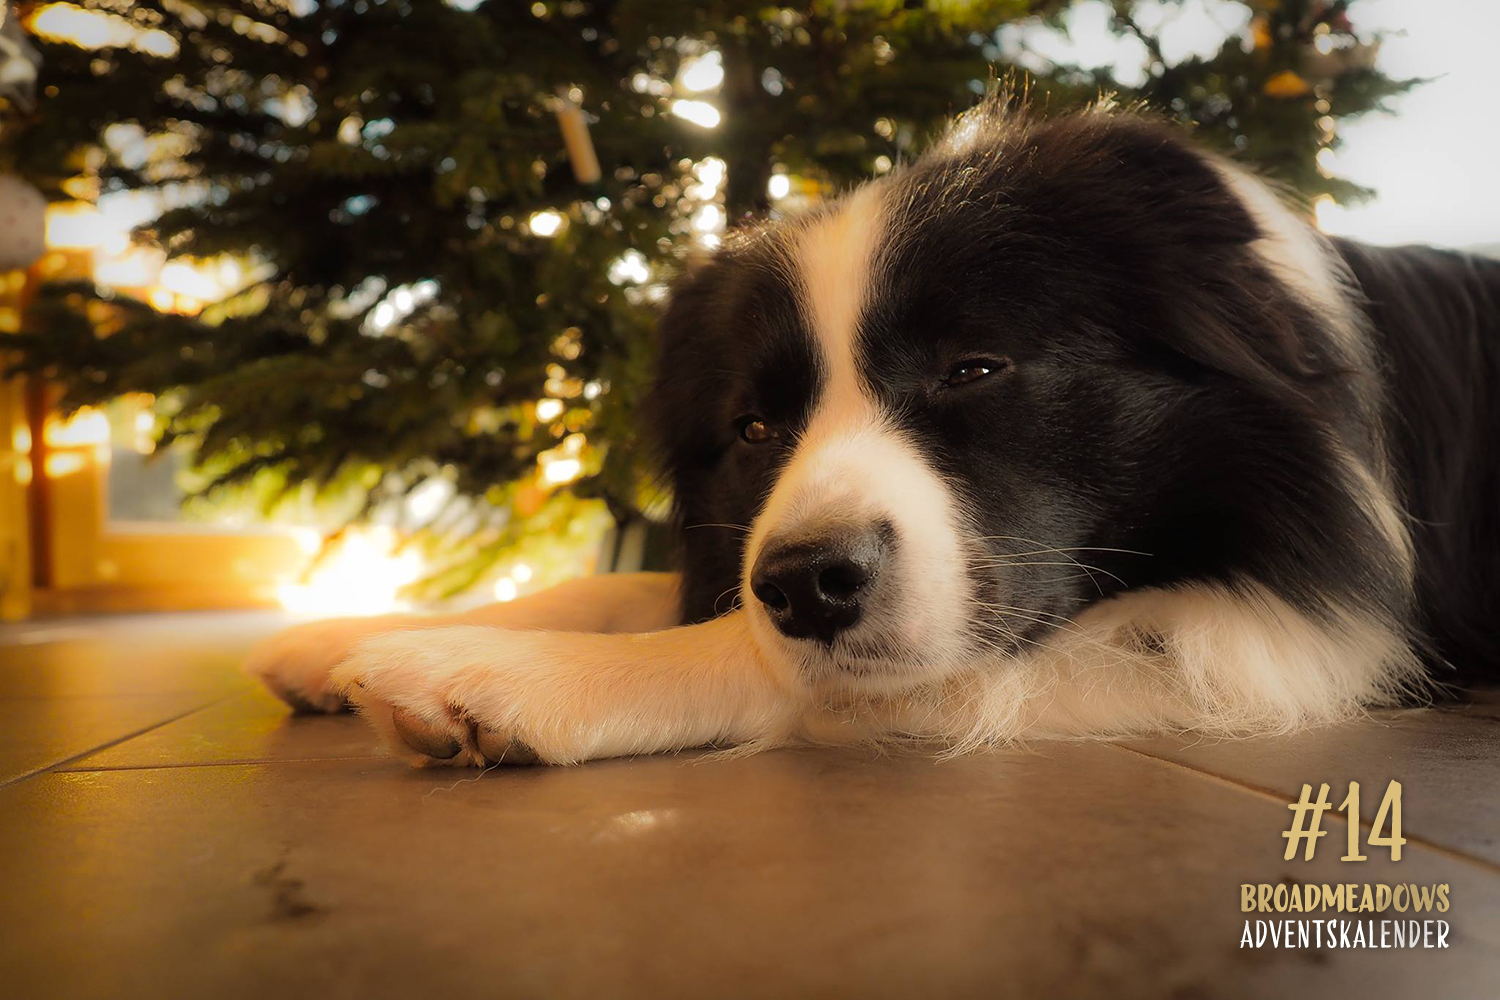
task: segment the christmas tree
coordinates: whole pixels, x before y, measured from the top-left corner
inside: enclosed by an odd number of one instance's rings
[[[1174,5],[1113,2],[1108,27],[1145,51],[1142,79],[1122,82],[1113,69],[1043,60],[1027,49],[1022,18],[1064,24],[1070,5],[1029,0],[829,0],[785,6],[666,0],[149,0],[80,0],[21,10],[43,60],[33,102],[11,101],[0,138],[0,172],[19,175],[56,201],[148,191],[166,206],[135,238],[189,263],[232,262],[236,280],[221,301],[146,301],[89,283],[53,286],[28,310],[17,367],[65,386],[64,408],[137,392],[155,396],[163,439],[188,442],[202,470],[202,488],[251,490],[267,504],[299,488],[359,497],[355,518],[437,476],[452,483],[454,499],[417,528],[447,559],[436,590],[462,590],[517,539],[566,524],[588,503],[626,519],[657,503],[635,421],[651,360],[653,315],[686,254],[711,249],[724,227],[749,214],[789,210],[896,165],[1007,73],[1042,111],[1067,108],[1112,92],[1194,125],[1200,137],[1313,199],[1360,194],[1319,165],[1341,118],[1366,112],[1409,85],[1374,70],[1372,40],[1357,37],[1344,3],[1264,0],[1249,5],[1217,53],[1172,59],[1143,14],[1170,18]]]

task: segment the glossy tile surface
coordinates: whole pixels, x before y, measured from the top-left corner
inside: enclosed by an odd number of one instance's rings
[[[243,637],[227,624],[217,644],[199,634],[134,634],[127,645],[104,623],[97,634],[0,647],[0,713],[33,739],[0,735],[0,767],[26,776],[0,788],[0,962],[4,996],[339,997],[1187,997],[1230,996],[1495,997],[1500,979],[1500,871],[1493,850],[1500,795],[1500,719],[1483,707],[1403,712],[1280,740],[1045,745],[953,760],[800,749],[729,760],[687,756],[604,762],[570,769],[414,771],[378,751],[357,719],[293,717],[243,681],[234,666]],[[1293,882],[1450,884],[1450,948],[1441,951],[1241,950],[1240,884]],[[1369,862],[1342,863],[1346,826],[1330,814],[1314,861],[1283,861],[1289,801],[1304,782],[1381,784],[1394,775],[1405,783],[1403,860],[1371,847]],[[95,737],[112,744],[49,759]],[[48,726],[70,735],[41,752]],[[124,722],[146,730],[121,740]]]
[[[1360,723],[1259,740],[1227,741],[1175,738],[1130,742],[1128,747],[1275,794],[1289,801],[1297,798],[1304,782],[1310,784],[1315,795],[1323,782],[1330,786],[1330,801],[1343,803],[1350,781],[1360,784],[1360,812],[1368,823],[1374,820],[1391,781],[1401,782],[1405,833],[1500,866],[1500,718],[1483,715],[1483,705],[1471,705],[1460,711],[1430,709],[1380,712]]]
[[[370,728],[347,716],[290,713],[285,704],[258,687],[219,700],[201,709],[64,766],[68,770],[94,770],[122,768],[385,757],[386,752]]]

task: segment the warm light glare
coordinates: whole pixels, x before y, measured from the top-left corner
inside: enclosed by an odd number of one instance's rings
[[[163,252],[150,248],[141,247],[128,250],[122,254],[112,255],[102,252],[96,252],[92,278],[97,284],[114,288],[141,288],[155,284],[160,276],[164,259]]]
[[[438,515],[454,496],[455,488],[451,481],[441,478],[430,478],[412,490],[406,497],[406,508],[408,513],[418,521],[427,521]]]
[[[671,114],[704,128],[714,128],[719,124],[721,117],[719,110],[713,105],[705,101],[693,100],[674,100],[670,106]]]
[[[205,301],[215,301],[229,292],[220,281],[217,267],[207,262],[200,263],[183,259],[168,261],[162,268],[158,280],[160,287],[177,295],[182,295]]]
[[[1327,231],[1329,227],[1329,221],[1337,212],[1339,207],[1334,199],[1328,195],[1322,195],[1314,203],[1314,213],[1317,226],[1321,230]]]
[[[59,202],[48,206],[45,218],[45,241],[47,246],[53,249],[91,249],[101,246],[107,239],[109,232],[99,211],[91,205],[80,202]]]
[[[100,11],[88,10],[66,3],[50,3],[39,8],[28,21],[29,27],[40,37],[49,41],[65,42],[87,49],[112,48],[131,48],[142,53],[162,58],[174,57],[179,50],[176,41],[167,32],[137,27],[124,17]]]
[[[44,440],[48,446],[56,448],[89,446],[107,443],[110,437],[110,430],[107,416],[100,410],[86,406],[79,408],[67,421],[48,420],[44,430]]]
[[[84,456],[75,452],[48,455],[44,464],[44,470],[47,477],[51,479],[62,478],[82,470],[85,464]]]
[[[305,555],[312,556],[319,552],[323,543],[323,536],[317,530],[310,528],[298,528],[293,530],[292,535],[298,547]]]
[[[317,616],[370,615],[390,612],[405,606],[401,598],[401,589],[421,577],[426,567],[417,551],[409,549],[398,552],[395,532],[384,528],[373,528],[360,531],[351,531],[328,553],[319,560],[303,582],[283,584],[276,589],[277,597],[282,606],[293,612]]]
[[[542,476],[545,482],[551,485],[563,485],[579,477],[582,471],[582,463],[578,458],[559,458],[543,459],[541,463]]]

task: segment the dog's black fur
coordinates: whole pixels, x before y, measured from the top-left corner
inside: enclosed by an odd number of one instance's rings
[[[1429,656],[1456,669],[1460,678],[1500,678],[1500,475],[1500,261],[1425,247],[1380,248],[1339,240],[1336,247],[1351,268],[1363,294],[1382,360],[1380,373],[1388,394],[1389,448],[1416,548],[1418,627],[1427,640]]]
[[[989,108],[967,122],[976,134],[961,148],[945,145],[884,181],[892,231],[858,335],[864,383],[954,488],[974,520],[976,551],[967,572],[978,595],[1036,611],[1035,621],[1007,623],[1020,642],[1125,589],[1214,581],[1236,588],[1252,580],[1315,617],[1351,606],[1405,634],[1435,668],[1448,663],[1473,676],[1495,672],[1500,653],[1493,625],[1500,617],[1500,263],[1430,249],[1380,249],[1338,240],[1335,251],[1352,271],[1351,303],[1370,321],[1352,344],[1255,249],[1263,228],[1213,160],[1170,127],[1132,115],[1087,114],[1033,122]],[[702,621],[737,603],[743,541],[826,378],[784,264],[792,223],[742,234],[679,283],[664,319],[654,418],[682,529],[685,622]],[[1389,468],[1417,557],[1415,593],[1403,580],[1400,548],[1373,513],[1339,448],[1370,468]],[[1095,547],[1082,573],[1047,566],[994,568],[992,557],[1042,547]],[[944,373],[979,358],[993,374],[970,384],[947,385]],[[739,430],[754,415],[779,432],[769,444],[747,444]]]

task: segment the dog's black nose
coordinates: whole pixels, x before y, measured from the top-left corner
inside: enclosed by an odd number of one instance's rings
[[[867,528],[842,527],[784,542],[770,541],[756,560],[751,576],[751,589],[781,633],[794,638],[815,638],[830,646],[839,632],[852,626],[860,619],[862,602],[887,557],[887,533],[875,527]]]

